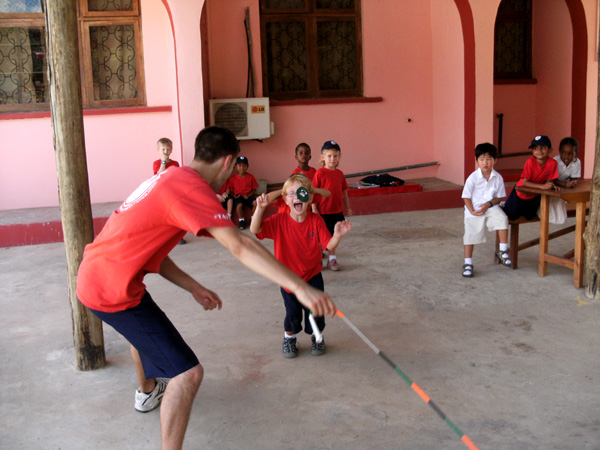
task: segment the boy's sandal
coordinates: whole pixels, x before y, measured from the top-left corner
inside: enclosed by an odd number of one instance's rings
[[[463,265],[463,269],[462,276],[465,277],[473,277],[473,265],[471,264],[465,264]]]
[[[499,250],[495,252],[495,256],[497,257],[499,261],[502,265],[510,267],[512,264],[508,251],[503,251]]]

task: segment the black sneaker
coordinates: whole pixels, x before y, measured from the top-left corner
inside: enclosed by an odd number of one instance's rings
[[[326,351],[326,346],[323,338],[321,342],[317,343],[315,338],[314,335],[310,337],[312,342],[311,354],[317,356],[323,355]]]
[[[245,219],[244,221],[243,219],[239,221],[238,227],[240,230],[244,230],[246,228],[245,223]]]
[[[297,355],[297,348],[296,343],[297,341],[295,337],[291,338],[284,338],[283,345],[283,356],[286,358],[295,358]]]

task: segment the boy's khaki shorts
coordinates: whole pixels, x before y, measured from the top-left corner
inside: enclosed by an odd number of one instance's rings
[[[486,242],[485,228],[486,224],[489,231],[503,230],[508,229],[508,218],[502,209],[498,206],[496,206],[487,210],[485,214],[481,216],[469,217],[465,217],[464,221],[465,231],[463,240],[465,245],[472,245],[484,243]]]

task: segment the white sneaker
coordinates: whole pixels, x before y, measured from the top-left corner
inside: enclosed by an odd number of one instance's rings
[[[156,383],[155,387],[151,393],[147,394],[142,392],[138,389],[135,394],[135,409],[140,412],[145,413],[150,411],[154,409],[160,405],[163,396],[167,386],[169,380],[164,378],[156,378]]]

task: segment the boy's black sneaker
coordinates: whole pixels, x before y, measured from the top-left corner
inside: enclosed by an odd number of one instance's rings
[[[295,358],[297,355],[297,348],[296,343],[297,341],[295,337],[291,338],[284,338],[283,345],[283,356],[286,358]]]
[[[312,343],[311,354],[317,356],[322,355],[326,352],[326,348],[324,340],[324,337],[320,343],[317,343],[314,334],[311,338]]]
[[[243,219],[239,221],[238,227],[240,230],[244,230],[246,228],[245,224],[245,220]]]

